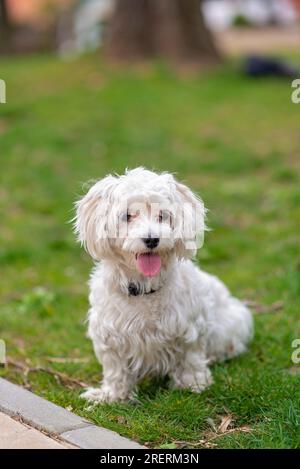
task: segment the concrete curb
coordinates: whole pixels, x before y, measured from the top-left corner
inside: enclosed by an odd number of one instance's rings
[[[141,449],[144,447],[137,443],[121,436],[115,432],[99,427],[84,419],[32,393],[21,387],[11,383],[0,377],[0,411],[14,418],[20,418],[27,424],[37,429],[59,438],[80,448],[89,449]]]

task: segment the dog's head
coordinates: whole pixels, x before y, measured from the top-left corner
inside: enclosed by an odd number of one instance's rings
[[[205,226],[205,211],[203,203],[186,185],[177,182],[171,174],[167,173],[158,174],[142,168],[137,168],[119,176],[109,175],[92,186],[86,195],[76,203],[75,229],[79,240],[95,260],[110,259],[126,265],[129,270],[135,270],[145,277],[153,277],[159,274],[162,266],[167,265],[169,257],[188,258],[193,256],[202,243]]]

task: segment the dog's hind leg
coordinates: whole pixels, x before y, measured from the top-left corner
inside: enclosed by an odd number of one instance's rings
[[[201,351],[201,348],[198,343],[189,346],[182,357],[180,361],[176,364],[176,368],[170,373],[171,383],[171,387],[181,389],[189,389],[195,392],[200,393],[212,383],[212,378],[211,373],[207,365],[208,361],[207,361],[205,353]]]
[[[235,298],[228,295],[218,307],[211,319],[209,318],[207,326],[207,356],[210,363],[221,361],[232,358],[246,351],[248,343],[252,337],[253,333],[253,325],[252,314],[242,302]]]

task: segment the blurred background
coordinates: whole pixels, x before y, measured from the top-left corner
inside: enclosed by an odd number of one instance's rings
[[[141,0],[60,0],[1,0],[0,5],[1,16],[0,21],[1,41],[0,50],[3,54],[35,52],[49,50],[55,51],[64,56],[70,56],[97,49],[107,42],[121,43],[112,45],[114,53],[149,55],[162,53],[163,49],[175,49],[175,44],[166,43],[176,35],[179,42],[179,29],[186,28],[185,32],[189,39],[189,49],[195,46],[196,19],[200,23],[200,8],[205,23],[214,33],[219,46],[227,52],[266,50],[285,45],[296,49],[299,41],[299,27],[300,4],[299,0],[193,0],[184,3],[176,0],[164,2]],[[106,40],[107,25],[113,23],[110,40]],[[150,38],[155,32],[161,37]],[[181,38],[181,42],[187,42],[188,38]],[[138,39],[138,44],[134,43],[134,36]]]
[[[87,281],[92,262],[75,241],[70,221],[74,214],[73,203],[86,189],[85,182],[140,165],[173,172],[201,196],[209,210],[207,223],[211,229],[197,259],[203,268],[221,277],[236,295],[250,303],[256,311],[256,335],[250,354],[214,370],[216,384],[205,395],[185,397],[158,393],[140,409],[98,408],[92,416],[95,421],[154,446],[175,439],[198,441],[200,432],[206,428],[204,416],[224,415],[224,398],[238,425],[253,425],[251,432],[222,439],[218,444],[223,447],[297,447],[299,443],[299,391],[299,371],[283,373],[291,368],[291,340],[300,336],[299,311],[300,281],[299,233],[300,219],[300,106],[291,101],[293,78],[300,78],[300,0],[0,0],[0,79],[6,82],[6,104],[0,104],[0,269],[0,338],[5,339],[10,364],[1,373],[35,391],[90,418],[91,412],[82,409],[77,382],[55,380],[55,371],[89,384],[98,382],[99,368],[85,334],[84,320],[87,309]],[[41,365],[51,371],[21,372]],[[145,386],[145,396],[153,391]]]

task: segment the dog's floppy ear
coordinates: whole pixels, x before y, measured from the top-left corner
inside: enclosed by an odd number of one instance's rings
[[[107,228],[108,215],[111,208],[113,192],[118,180],[117,177],[110,175],[94,184],[84,196],[75,204],[76,210],[74,229],[78,239],[93,259],[99,260],[109,253],[110,249],[109,238],[109,234]]]
[[[203,245],[205,228],[205,216],[206,210],[203,202],[200,197],[195,194],[185,185],[174,180],[176,189],[177,215],[177,221],[175,231],[176,245],[179,257],[190,258],[194,256],[197,250]]]

